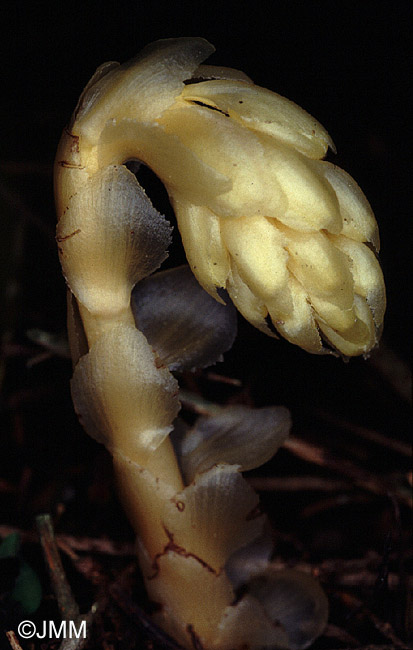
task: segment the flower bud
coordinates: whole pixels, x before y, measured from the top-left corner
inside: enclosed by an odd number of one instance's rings
[[[239,310],[254,326],[271,335],[276,331],[290,341],[313,353],[327,352],[322,340],[346,357],[367,353],[377,344],[385,310],[385,289],[380,267],[372,249],[378,251],[379,241],[376,221],[369,204],[354,180],[339,168],[321,159],[328,147],[334,146],[326,131],[308,114],[291,102],[269,91],[241,80],[211,80],[187,85],[179,98],[158,120],[167,134],[175,134],[184,145],[204,163],[231,182],[229,189],[205,192],[201,200],[191,200],[176,187],[169,189],[189,262],[201,285],[216,298],[216,287],[224,287]]]
[[[190,267],[204,289],[222,303],[217,289],[225,289],[240,312],[255,326],[274,337],[278,333],[309,352],[322,353],[335,350],[346,356],[366,354],[378,343],[385,310],[385,287],[380,267],[373,251],[380,249],[377,225],[369,203],[354,180],[343,171],[322,158],[334,144],[325,129],[305,111],[287,99],[253,84],[249,78],[237,71],[199,64],[214,50],[204,39],[175,39],[157,42],[122,67],[112,63],[102,66],[85,89],[58,154],[56,172],[57,186],[63,173],[66,177],[57,201],[59,215],[64,213],[73,201],[80,203],[79,185],[88,186],[103,169],[120,165],[132,158],[145,162],[160,178],[167,189],[175,211]],[[132,285],[140,275],[141,267],[128,271]],[[70,234],[79,230],[72,218]]]

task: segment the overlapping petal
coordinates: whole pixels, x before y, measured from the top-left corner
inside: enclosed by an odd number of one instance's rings
[[[205,194],[203,205],[192,205],[181,193],[171,194],[191,268],[203,287],[215,297],[217,287],[225,288],[236,306],[249,321],[264,332],[272,334],[268,319],[285,338],[311,352],[320,353],[328,351],[322,344],[322,338],[346,357],[366,353],[375,346],[379,338],[385,310],[385,290],[379,263],[366,244],[379,247],[377,225],[369,203],[353,179],[334,165],[318,160],[332,143],[325,130],[306,113],[284,98],[239,80],[214,80],[187,85],[180,98],[163,115],[160,121],[167,133],[175,133],[181,142],[206,164],[233,182],[231,189],[218,194],[213,200]]]
[[[302,153],[312,158],[318,159],[324,156],[329,146],[334,150],[334,145],[326,130],[311,116],[293,102],[264,88],[246,82],[242,83],[243,79],[231,80],[227,77],[225,81],[221,80],[211,80],[204,83],[192,84],[185,88],[181,96],[187,101],[196,101],[206,103],[222,111],[249,128],[269,135],[294,147]]]
[[[201,285],[219,301],[218,288],[225,288],[243,315],[261,330],[272,334],[274,328],[283,336],[307,350],[318,353],[326,351],[320,340],[325,339],[343,355],[368,353],[379,340],[385,308],[384,286],[378,261],[361,250],[368,244],[379,250],[378,229],[371,207],[355,181],[347,173],[322,159],[328,148],[335,148],[326,130],[309,114],[289,100],[253,84],[243,73],[229,69],[200,65],[214,48],[201,39],[170,39],[146,48],[138,58],[122,66],[110,63],[100,68],[85,90],[66,139],[71,137],[71,158],[60,163],[86,182],[82,169],[96,170],[108,165],[118,165],[133,157],[147,163],[165,184],[174,207],[190,266]],[[62,197],[62,212],[70,201],[70,194]],[[365,305],[374,317],[368,317]]]

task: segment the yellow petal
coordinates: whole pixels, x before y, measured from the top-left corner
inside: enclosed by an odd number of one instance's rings
[[[349,332],[357,322],[357,318],[355,312],[354,303],[348,308],[344,309],[333,302],[329,300],[321,298],[311,293],[308,297],[314,312],[314,317],[317,322],[321,320],[328,324],[332,328],[338,331]]]
[[[350,263],[350,268],[354,281],[354,289],[356,293],[366,299],[372,311],[376,327],[380,327],[383,322],[386,305],[386,298],[384,280],[383,275],[378,260],[372,251],[364,244],[352,240],[342,236],[331,236],[335,246],[348,256]]]
[[[264,154],[264,148],[255,134],[219,112],[180,100],[172,109],[165,112],[160,122],[167,133],[177,135],[183,144],[208,166],[214,169],[231,182],[230,189],[218,196],[212,202],[210,196],[206,192],[203,204],[221,216],[254,216],[258,214],[276,216],[287,207],[286,200],[276,177],[275,171],[269,166]]]
[[[354,307],[355,317],[353,325],[348,328],[341,331],[336,331],[327,323],[322,319],[317,317],[317,321],[320,329],[331,344],[340,352],[346,356],[355,356],[368,353],[377,343],[377,334],[371,311],[365,299],[355,294],[354,301]]]
[[[371,243],[378,252],[380,245],[378,227],[373,212],[370,205],[365,196],[353,178],[343,170],[333,164],[326,162],[315,163],[315,167],[319,172],[328,182],[334,190],[338,200],[343,221],[343,227],[341,233],[351,239],[362,242],[367,241]]]
[[[260,215],[278,218],[289,226],[306,231],[324,228],[337,233],[341,232],[342,224],[335,193],[313,168],[312,162],[296,151],[269,137],[255,133],[216,110],[179,100],[172,108],[164,113],[160,122],[167,133],[178,135],[181,142],[208,166],[215,169],[223,176],[232,181],[231,190],[222,193],[212,202],[206,193],[204,203],[218,215],[228,217],[255,216]]]
[[[318,231],[323,229],[333,233],[340,233],[342,229],[342,220],[336,195],[329,184],[321,178],[315,170],[314,163],[298,152],[280,143],[272,143],[270,138],[262,136],[261,141],[265,148],[266,165],[275,177],[282,190],[287,202],[285,208],[269,209],[263,212],[266,216],[278,218],[285,225],[296,230],[306,232]]]
[[[241,277],[238,271],[236,264],[232,261],[230,274],[229,274],[226,287],[232,301],[243,316],[253,325],[258,329],[268,335],[276,338],[276,336],[267,325],[266,318],[268,315],[268,310],[263,300],[255,295]]]
[[[351,309],[353,302],[353,280],[350,270],[347,256],[335,247],[324,233],[314,233],[310,234],[300,233],[291,230],[285,231],[287,239],[286,247],[289,253],[288,269],[302,285],[310,296],[310,301],[314,297],[331,303],[343,310]]]
[[[132,118],[141,121],[153,120],[172,104],[184,87],[183,81],[190,78],[200,63],[214,51],[214,47],[202,38],[180,38],[156,41],[147,47],[135,58],[118,67],[114,67],[90,86],[83,95],[75,113],[71,128],[74,133],[81,134],[84,143],[93,144],[97,142],[101,131],[108,120],[116,117],[117,119]]]
[[[298,345],[307,351],[313,353],[323,353],[323,348],[314,316],[313,310],[309,302],[307,293],[298,281],[292,275],[289,280],[289,286],[292,304],[290,312],[287,315],[283,314],[283,310],[279,308],[277,300],[273,299],[267,301],[267,305],[273,324],[282,336],[292,343]]]
[[[334,151],[334,145],[326,130],[310,115],[304,110],[291,101],[277,94],[259,86],[244,83],[240,80],[213,80],[205,82],[186,86],[182,93],[182,97],[188,101],[199,101],[209,103],[223,111],[249,128],[265,133],[293,147],[305,155],[317,159],[324,156],[329,145]]]
[[[236,265],[239,273],[252,292],[265,302],[267,298],[279,296],[280,308],[288,311],[292,307],[286,290],[289,278],[289,273],[287,268],[288,254],[285,248],[287,241],[286,237],[267,219],[260,217],[241,217],[243,218],[222,220],[221,227],[223,241]]]
[[[203,288],[213,297],[219,301],[223,302],[217,293],[216,288],[225,288],[230,269],[230,262],[228,253],[222,239],[221,228],[221,220],[212,212],[204,207],[193,205],[184,199],[175,197],[173,202],[180,232],[188,261],[194,274]]]
[[[201,64],[194,72],[192,78],[196,80],[204,79],[206,80],[217,79],[234,80],[244,82],[249,84],[253,84],[253,81],[243,72],[239,70],[221,66],[217,66]]]

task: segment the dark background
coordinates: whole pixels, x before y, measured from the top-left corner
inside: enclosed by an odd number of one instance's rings
[[[240,401],[253,405],[284,404],[292,410],[295,435],[358,465],[378,478],[408,474],[409,462],[382,444],[368,443],[354,434],[354,427],[363,427],[386,438],[409,442],[406,365],[411,351],[409,156],[409,2],[352,1],[276,2],[149,2],[39,2],[10,4],[0,10],[1,39],[0,166],[0,238],[1,326],[3,334],[1,424],[2,489],[0,493],[4,524],[29,530],[38,511],[60,512],[57,525],[62,532],[131,539],[133,535],[113,500],[108,457],[82,431],[73,414],[69,395],[70,361],[56,355],[33,365],[26,365],[44,351],[26,333],[34,327],[57,335],[65,329],[65,289],[55,249],[52,163],[62,128],[68,121],[82,89],[98,65],[107,60],[125,61],[154,39],[178,36],[203,36],[215,45],[216,53],[207,61],[244,70],[256,83],[288,97],[311,113],[330,131],[339,153],[328,157],[355,177],[371,202],[379,224],[382,243],[381,260],[389,295],[382,351],[374,352],[370,360],[356,359],[344,364],[340,359],[311,356],[285,342],[266,338],[241,320],[239,340],[216,372],[240,379],[241,389],[215,383],[203,375],[183,380],[211,400]],[[284,534],[298,535],[310,557],[362,557],[371,549],[380,554],[393,524],[394,509],[384,487],[380,495],[356,490],[322,517],[297,521],[297,513],[322,494],[265,495],[264,502]],[[277,476],[318,473],[331,478],[335,473],[299,460],[283,449],[261,474]],[[164,197],[155,183],[154,195],[149,192],[156,204],[173,219]],[[409,516],[403,504],[399,528],[408,526]],[[174,253],[172,260],[180,261],[180,253]]]

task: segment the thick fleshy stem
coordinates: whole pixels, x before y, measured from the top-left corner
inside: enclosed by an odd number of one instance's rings
[[[328,611],[325,597],[313,579],[293,571],[274,571],[268,563],[271,546],[257,498],[240,473],[268,461],[287,437],[291,421],[286,409],[273,407],[252,412],[244,407],[232,407],[200,420],[190,430],[178,420],[178,384],[169,370],[207,366],[230,347],[236,332],[233,311],[226,294],[253,324],[270,334],[269,319],[282,335],[310,352],[325,353],[320,332],[344,355],[367,353],[377,342],[384,311],[384,286],[377,261],[365,242],[378,245],[377,228],[370,207],[356,184],[343,172],[320,160],[332,142],[325,130],[307,113],[287,100],[254,85],[245,75],[236,71],[199,65],[214,49],[205,40],[188,38],[159,41],[123,67],[111,62],[100,67],[81,96],[71,122],[62,137],[56,158],[55,177],[59,255],[69,289],[68,312],[69,338],[74,367],[72,393],[76,411],[87,432],[111,451],[120,494],[138,537],[138,552],[150,598],[160,605],[156,619],[187,648],[202,647],[211,650],[276,647],[305,648],[323,629]],[[165,261],[171,230],[124,163],[132,158],[150,166],[165,184],[174,206],[190,265],[205,293],[186,268],[151,275]]]

